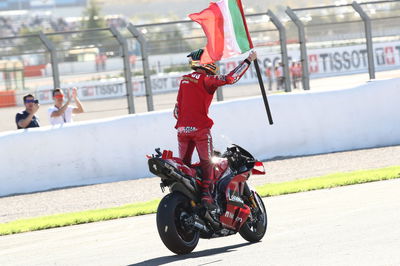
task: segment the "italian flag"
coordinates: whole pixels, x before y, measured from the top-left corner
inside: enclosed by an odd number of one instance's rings
[[[198,13],[189,14],[190,19],[200,24],[206,34],[207,40],[207,44],[201,57],[200,62],[203,63],[208,63],[218,61],[224,58],[229,58],[243,53],[253,48],[253,45],[248,30],[242,6],[241,0],[223,0],[216,2],[211,2],[209,7]]]

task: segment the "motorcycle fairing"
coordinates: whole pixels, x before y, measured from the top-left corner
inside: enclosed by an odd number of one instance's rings
[[[225,158],[213,157],[212,160],[212,162],[214,166],[214,180],[217,180],[224,176],[229,166],[228,160]]]
[[[226,227],[238,231],[245,222],[250,214],[250,208],[246,205],[244,203],[241,197],[244,187],[245,182],[247,178],[247,173],[243,173],[238,175],[225,178],[226,180],[221,181],[220,187],[222,190],[225,186],[225,190],[220,191],[225,191],[226,203],[226,209],[224,213],[220,217],[220,222]]]

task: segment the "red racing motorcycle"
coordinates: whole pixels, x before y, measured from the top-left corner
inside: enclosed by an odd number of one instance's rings
[[[251,189],[246,182],[251,174],[265,174],[263,164],[255,159],[249,152],[237,145],[232,145],[221,155],[213,157],[215,180],[212,192],[217,208],[210,211],[202,206],[200,189],[201,181],[201,170],[199,165],[186,166],[180,158],[173,157],[172,152],[165,150],[161,153],[160,149],[156,149],[157,154],[150,155],[148,162],[150,172],[161,178],[161,188],[164,193],[165,187],[169,187],[170,192],[160,202],[157,212],[157,226],[160,237],[167,248],[177,254],[188,254],[197,246],[199,238],[213,238],[226,236],[238,233],[248,242],[259,242],[265,234],[267,229],[267,214],[263,201],[256,191]]]

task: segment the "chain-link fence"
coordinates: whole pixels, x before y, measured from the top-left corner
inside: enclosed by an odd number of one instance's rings
[[[344,74],[368,72],[371,79],[375,78],[375,71],[379,71],[397,68],[400,64],[398,55],[399,35],[400,5],[400,1],[374,1],[357,4],[355,1],[352,4],[305,8],[289,10],[293,12],[301,22],[301,27],[304,28],[304,42],[306,43],[308,57],[302,59],[308,61],[308,69],[310,78],[321,77]]]
[[[56,87],[60,87],[67,92],[69,88],[78,87],[78,97],[83,101],[85,113],[77,116],[76,121],[170,108],[174,105],[176,94],[182,74],[190,71],[186,55],[191,51],[205,46],[206,39],[200,25],[189,20],[172,22],[141,25],[130,24],[126,27],[68,31],[48,33],[36,33],[22,36],[0,37],[0,108],[2,122],[0,129],[14,129],[14,114],[23,108],[22,95],[29,93],[35,95],[41,103],[39,114],[43,125],[47,125],[47,109],[53,102],[51,91]],[[314,78],[353,73],[372,73],[383,70],[400,68],[400,28],[400,1],[374,1],[365,3],[335,6],[327,6],[285,10],[288,16],[281,14],[277,16],[270,11],[246,16],[249,31],[257,51],[261,72],[268,92],[289,91],[300,88],[309,89],[309,78]],[[261,94],[256,86],[247,86],[257,82],[257,76],[252,67],[238,84],[231,88],[218,91],[217,99],[220,100]],[[219,61],[220,74],[226,74],[244,58],[238,57]]]
[[[118,31],[110,28],[91,30],[32,34],[28,36],[23,36],[0,38],[0,92],[0,106],[12,108],[15,113],[23,106],[22,97],[27,94],[32,94],[39,100],[41,107],[38,112],[42,125],[50,124],[47,117],[47,108],[53,104],[52,89],[60,87],[67,95],[69,88],[78,87],[78,96],[84,103],[85,113],[79,116],[79,120],[84,120],[125,114],[134,112],[134,105],[129,103],[129,97],[126,84],[124,58],[133,64],[132,56],[136,47],[136,42],[126,42],[127,56],[123,56],[122,46],[117,37]],[[13,124],[13,117],[8,117],[4,124]]]

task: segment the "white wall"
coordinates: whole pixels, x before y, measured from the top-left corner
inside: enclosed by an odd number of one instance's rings
[[[400,114],[398,107],[400,96],[400,79],[369,82],[362,86],[350,89],[325,92],[310,92],[273,95],[268,97],[275,125],[269,125],[261,97],[238,100],[213,104],[210,113],[215,122],[212,132],[216,149],[222,150],[231,143],[236,143],[247,149],[259,159],[266,159],[278,156],[287,156],[304,155],[379,146],[400,144]],[[60,187],[99,183],[141,178],[150,176],[145,155],[153,152],[156,147],[169,148],[176,152],[177,145],[174,127],[175,122],[170,111],[130,115],[117,118],[70,124],[63,127],[49,127],[0,133],[0,195],[37,191]]]
[[[274,122],[274,126],[269,126],[264,106],[260,98],[247,99],[246,104],[235,101],[228,104],[219,104],[213,107],[212,114],[216,123],[213,129],[214,139],[217,145],[225,146],[231,143],[236,143],[250,149],[253,154],[262,159],[271,158],[278,156],[291,156],[313,154],[380,146],[400,144],[400,113],[397,102],[400,98],[400,78],[382,81],[372,81],[362,86],[350,89],[325,92],[315,92],[295,94],[285,94],[269,96]],[[244,121],[249,121],[242,124],[242,130],[237,130],[228,124],[240,125]]]

